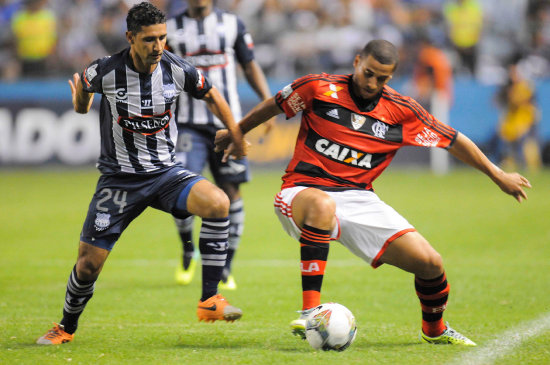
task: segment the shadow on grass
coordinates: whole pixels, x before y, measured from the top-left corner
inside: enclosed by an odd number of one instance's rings
[[[258,340],[245,340],[241,338],[237,338],[233,339],[229,338],[218,339],[215,343],[211,343],[191,337],[192,338],[180,338],[178,343],[174,346],[181,348],[198,349],[229,349],[252,350],[268,350],[295,353],[310,353],[312,349],[305,340],[303,343],[298,340],[294,345],[289,344],[285,341],[272,340],[266,343]],[[352,344],[350,348],[365,350],[388,349],[402,350],[404,348],[425,345],[417,341],[401,342],[357,342]]]

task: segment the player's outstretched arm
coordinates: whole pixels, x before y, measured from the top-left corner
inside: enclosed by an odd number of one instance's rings
[[[527,195],[523,188],[531,188],[530,182],[524,177],[518,173],[509,173],[505,172],[491,162],[475,144],[467,137],[459,132],[453,146],[448,150],[451,154],[460,160],[476,168],[484,173],[488,176],[506,193],[515,197],[518,202],[522,202],[523,199],[527,199]]]
[[[246,78],[248,83],[262,101],[269,99],[272,96],[265,75],[262,70],[259,64],[254,60],[253,60],[241,66],[243,67],[243,72]],[[275,122],[275,118],[270,118],[263,124],[265,128],[264,131],[264,135],[266,135],[273,129]]]
[[[77,113],[86,114],[90,109],[92,105],[93,101],[93,93],[89,93],[83,90],[82,84],[79,73],[73,73],[73,80],[67,80],[70,86],[72,97],[72,101],[74,109]]]
[[[229,106],[226,101],[217,89],[218,88],[213,87],[205,94],[204,99],[210,111],[218,118],[219,118],[226,127],[229,133],[230,142],[232,142],[232,146],[231,155],[236,158],[241,158],[246,156],[247,149],[247,145],[244,140],[243,134],[237,125],[234,119]]]
[[[238,125],[243,135],[247,133],[251,130],[279,114],[282,113],[282,109],[277,104],[274,97],[271,97],[255,106],[239,123]],[[229,132],[226,130],[219,130],[216,134],[215,141],[216,149],[215,147],[216,152],[226,151],[224,158],[228,155],[228,151],[233,147],[230,145],[231,141],[229,137]]]

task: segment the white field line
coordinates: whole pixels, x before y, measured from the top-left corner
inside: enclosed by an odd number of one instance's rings
[[[513,352],[515,348],[519,346],[524,342],[533,337],[537,337],[544,332],[550,330],[550,312],[542,315],[542,316],[530,321],[521,323],[521,324],[495,336],[495,338],[483,346],[474,348],[455,360],[451,365],[475,365],[479,364],[488,365],[493,363],[499,358],[501,358]]]

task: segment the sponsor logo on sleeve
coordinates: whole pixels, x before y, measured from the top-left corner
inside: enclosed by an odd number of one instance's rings
[[[249,49],[253,49],[254,48],[254,44],[251,35],[248,33],[246,33],[243,38]]]
[[[293,91],[291,84],[287,84],[281,91],[281,96],[283,99],[287,99],[291,94]]]
[[[419,145],[427,147],[436,147],[440,141],[440,137],[434,132],[425,126],[423,131],[417,134],[415,140]]]
[[[306,106],[301,96],[296,92],[290,96],[286,102],[295,115],[296,114],[306,108]]]
[[[196,88],[199,90],[201,90],[204,86],[205,81],[201,71],[198,68],[197,71],[197,79]]]
[[[98,65],[99,64],[95,64],[87,68],[85,74],[86,74],[86,78],[88,81],[92,81],[97,75],[97,71],[96,69]]]
[[[96,69],[98,65],[96,64],[86,68],[84,72],[84,82],[86,83],[87,87],[90,87],[91,86],[90,82],[97,76],[97,71]]]

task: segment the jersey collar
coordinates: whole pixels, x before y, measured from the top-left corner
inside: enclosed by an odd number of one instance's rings
[[[353,88],[352,81],[352,76],[350,73],[348,84],[348,88],[352,99],[360,111],[365,112],[369,112],[373,110],[377,105],[382,95],[382,91],[374,97],[370,99],[364,99],[354,93]]]

